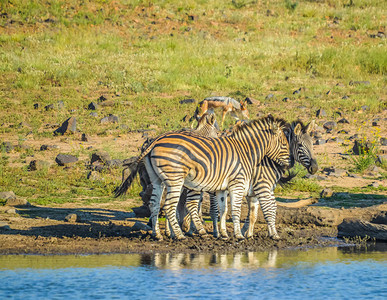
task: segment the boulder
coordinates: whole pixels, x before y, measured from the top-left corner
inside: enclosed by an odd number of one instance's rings
[[[63,123],[59,128],[54,131],[55,136],[56,135],[60,134],[63,135],[66,133],[75,133],[76,131],[76,118],[74,117],[70,117],[70,118],[63,122]]]
[[[16,196],[14,192],[12,191],[7,191],[5,192],[0,192],[0,199],[7,200],[15,200],[16,198]]]
[[[105,164],[109,161],[111,160],[111,158],[108,152],[100,150],[92,154],[91,160],[91,164],[92,164],[97,161],[99,161]]]
[[[337,123],[333,121],[327,121],[329,122],[325,122],[323,125],[324,128],[328,130],[331,130],[337,127]]]
[[[72,164],[78,161],[78,158],[76,156],[65,154],[58,154],[55,160],[58,165],[63,166],[67,166]]]
[[[152,228],[145,224],[141,222],[137,221],[136,221],[134,225],[131,227],[131,231],[148,231],[152,230]]]
[[[50,167],[50,163],[46,161],[40,160],[32,160],[29,165],[29,170],[32,171],[41,170],[46,169]]]
[[[186,104],[195,103],[196,100],[191,98],[192,99],[184,99],[179,101],[180,104]]]
[[[88,109],[91,110],[96,110],[98,108],[98,104],[94,102],[92,102],[88,105]]]
[[[320,118],[328,116],[327,115],[327,114],[325,110],[320,108],[321,109],[317,110],[316,115],[316,117]]]
[[[10,206],[23,207],[30,207],[31,205],[27,200],[23,199],[16,198],[18,199],[8,199],[6,203],[6,205]]]
[[[112,123],[117,123],[119,122],[119,118],[117,116],[110,114],[110,115],[101,119],[100,122],[101,124]]]
[[[77,214],[73,213],[70,214],[69,214],[65,217],[65,221],[71,223],[79,222],[80,220],[80,219]]]
[[[325,188],[321,191],[320,196],[322,198],[328,198],[332,196],[334,192],[333,191],[333,190],[329,188]]]

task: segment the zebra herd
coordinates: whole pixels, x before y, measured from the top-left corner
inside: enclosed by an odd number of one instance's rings
[[[162,196],[165,188],[166,195],[164,208],[171,235],[177,239],[185,239],[176,213],[183,187],[187,190],[185,206],[191,220],[199,235],[206,235],[205,230],[199,216],[199,207],[203,192],[210,192],[210,213],[213,224],[213,233],[215,237],[228,238],[226,227],[227,205],[227,196],[230,196],[231,210],[235,238],[240,239],[252,237],[259,203],[268,226],[269,236],[274,239],[279,238],[275,225],[276,211],[276,201],[273,193],[276,185],[287,169],[293,167],[295,161],[299,162],[313,175],[319,167],[313,154],[311,134],[314,126],[314,121],[305,126],[301,121],[288,122],[270,116],[234,126],[232,133],[220,135],[215,125],[214,116],[205,114],[199,122],[198,131],[184,130],[162,134],[153,141],[134,162],[126,165],[130,173],[116,190],[116,196],[124,194],[131,184],[141,166],[145,167],[149,181],[152,185],[152,194],[149,206],[151,213],[150,219],[154,238],[161,240],[162,236],[159,227],[158,218]],[[243,197],[246,197],[249,208],[247,217],[241,230],[240,225],[241,205]],[[217,223],[219,216],[220,230]]]

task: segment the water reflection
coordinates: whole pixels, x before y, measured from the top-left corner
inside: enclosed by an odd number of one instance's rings
[[[300,250],[275,250],[264,252],[220,253],[165,253],[143,254],[121,254],[99,255],[63,255],[59,256],[11,255],[6,255],[0,256],[0,270],[29,268],[36,269],[86,268],[115,267],[135,267],[144,266],[161,269],[179,270],[180,269],[204,269],[208,268],[231,269],[239,270],[244,269],[258,269],[283,268],[298,264],[300,262],[306,262],[309,264],[333,261],[339,262],[353,259],[360,260],[371,259],[381,261],[386,261],[387,244],[376,244],[365,248],[353,247],[333,247],[316,249]]]

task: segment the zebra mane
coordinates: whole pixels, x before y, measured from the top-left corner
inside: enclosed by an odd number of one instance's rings
[[[235,126],[234,127],[230,136],[234,136],[241,132],[258,125],[259,126],[260,125],[265,128],[269,129],[273,129],[274,124],[275,125],[282,129],[289,128],[290,124],[283,119],[281,118],[275,118],[271,115],[269,114],[268,116],[260,118],[261,119],[252,120],[248,122],[241,123]]]
[[[302,133],[306,133],[306,130],[308,126],[308,125],[309,124],[305,125],[304,124],[300,119],[296,119],[298,120],[292,122],[290,126],[291,126],[291,129],[293,129],[299,124],[301,125],[302,129]]]

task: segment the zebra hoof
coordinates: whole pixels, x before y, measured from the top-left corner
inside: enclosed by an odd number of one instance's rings
[[[183,240],[187,239],[184,235],[180,235],[175,237],[177,238],[175,239],[179,240]]]
[[[155,240],[156,239],[158,241],[162,241],[163,239],[162,235],[161,234],[157,234],[153,236]]]
[[[276,235],[271,236],[271,239],[276,240],[280,240],[280,236],[278,234],[274,234]]]
[[[229,239],[229,236],[226,234],[221,234],[220,238],[225,241]]]
[[[205,229],[203,228],[201,229],[200,229],[198,233],[200,236],[207,235],[207,233]]]
[[[235,237],[239,240],[243,240],[246,238],[241,234],[236,234]]]

